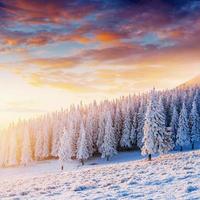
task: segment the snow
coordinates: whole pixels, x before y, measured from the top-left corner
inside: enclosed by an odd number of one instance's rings
[[[175,152],[158,157],[154,157],[150,163],[141,156],[139,152],[125,152],[113,157],[110,162],[97,158],[88,161],[83,168],[77,161],[74,161],[65,163],[65,172],[59,171],[59,162],[54,160],[50,161],[44,161],[24,167],[0,169],[0,199],[71,199],[69,200],[90,199],[145,199],[200,199],[200,150],[179,153],[181,152]]]

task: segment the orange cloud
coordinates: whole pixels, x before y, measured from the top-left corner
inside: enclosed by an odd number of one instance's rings
[[[59,89],[66,90],[76,93],[81,93],[94,92],[94,89],[90,86],[88,86],[86,82],[82,81],[82,84],[80,81],[76,81],[80,78],[78,75],[74,74],[67,74],[63,73],[60,71],[55,71],[55,73],[48,72],[44,73],[42,72],[26,74],[25,77],[24,77],[27,82],[36,87],[41,87],[46,86]]]
[[[86,44],[92,41],[91,40],[91,39],[83,35],[79,34],[75,34],[77,33],[73,34],[69,34],[57,36],[56,41],[72,41],[84,44]]]
[[[33,37],[27,40],[26,44],[29,45],[34,45],[39,46],[44,45],[48,43],[50,39],[48,37],[42,36],[35,36],[37,37]]]
[[[15,0],[12,4],[6,1],[5,2],[6,8],[4,8],[7,13],[12,14],[9,19],[11,20],[14,19],[20,22],[27,23],[37,24],[58,23],[65,23],[66,21],[77,20],[81,19],[91,13],[95,8],[95,4],[86,5],[88,4],[86,4],[82,5],[81,10],[80,9],[76,4],[72,4],[66,1],[62,0],[56,1],[58,2],[52,1],[45,2],[36,0],[35,1],[19,0]]]
[[[123,35],[121,34],[109,32],[100,32],[102,33],[97,33],[95,37],[96,37],[97,40],[103,42],[107,43],[114,42],[118,41],[123,38]]]
[[[25,63],[29,64],[34,65],[37,67],[47,69],[55,69],[59,68],[61,69],[68,68],[72,68],[76,66],[80,63],[80,60],[78,58],[68,57],[61,58],[63,57],[59,58],[38,58],[26,60]]]
[[[157,31],[158,36],[161,38],[176,39],[183,39],[184,35],[187,34],[185,30],[181,27],[179,28],[161,30]]]

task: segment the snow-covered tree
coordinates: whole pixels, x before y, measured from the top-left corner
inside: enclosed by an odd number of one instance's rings
[[[70,131],[69,129],[71,138],[72,158],[74,159],[77,158],[77,153],[78,145],[77,147],[78,143],[77,142],[80,137],[79,138],[80,132],[80,127],[82,118],[81,115],[80,110],[76,110],[70,117],[69,121],[70,127]]]
[[[35,160],[41,160],[46,159],[52,156],[57,157],[61,157],[60,152],[63,139],[63,128],[66,127],[68,139],[66,144],[70,149],[69,158],[76,159],[78,154],[80,135],[80,125],[83,120],[86,135],[87,147],[90,157],[97,153],[104,154],[103,147],[105,141],[111,141],[111,138],[106,133],[110,124],[114,130],[113,135],[114,143],[112,141],[111,150],[131,148],[137,145],[145,154],[157,152],[158,153],[163,153],[172,148],[171,141],[171,137],[178,146],[185,145],[190,141],[193,147],[199,141],[200,135],[198,131],[200,108],[200,86],[191,86],[189,87],[178,87],[172,90],[168,90],[157,92],[154,91],[155,97],[155,102],[150,108],[149,104],[147,113],[147,99],[149,99],[149,93],[135,95],[123,96],[118,99],[110,101],[106,100],[99,103],[94,102],[88,105],[81,104],[77,106],[73,105],[68,109],[58,111],[24,121],[19,120],[18,122],[1,131],[0,136],[0,166],[8,166],[22,163],[20,162],[26,158],[24,149],[27,147],[24,143],[24,135],[27,130],[30,142],[30,146],[31,158]],[[178,117],[184,102],[186,111],[190,112],[190,117],[184,117],[184,111]],[[110,112],[111,118],[109,125],[107,121],[107,112]],[[158,103],[158,97],[163,100]],[[69,149],[63,149],[63,153]],[[115,142],[114,148],[112,146]]]
[[[135,112],[133,116],[133,118],[131,128],[130,138],[131,142],[132,145],[136,145],[137,143],[137,113]]]
[[[172,117],[170,125],[172,133],[172,137],[175,145],[176,141],[176,138],[178,127],[179,118],[176,106],[174,104],[173,110]]]
[[[144,145],[142,149],[142,154],[144,155],[148,154],[148,159],[151,160],[151,154],[158,153],[164,153],[171,149],[172,142],[169,139],[168,132],[167,134],[166,129],[165,122],[166,124],[164,110],[162,102],[162,98],[160,98],[159,102],[155,91],[154,89],[151,93],[149,102],[145,119],[144,132]]]
[[[60,144],[59,155],[59,159],[61,163],[61,169],[63,169],[64,165],[64,161],[71,160],[72,154],[71,146],[70,141],[70,135],[67,129],[65,128],[64,128],[62,137],[61,138]]]
[[[117,153],[116,147],[116,143],[114,133],[114,129],[111,116],[111,113],[108,111],[106,115],[106,121],[105,130],[105,134],[102,146],[102,158],[106,158],[108,161],[110,157],[111,157]]]
[[[36,139],[35,144],[35,154],[34,156],[36,160],[42,160],[43,146],[43,138],[41,126],[39,126],[35,128],[35,141]]]
[[[59,150],[60,144],[60,137],[63,127],[61,127],[61,121],[60,123],[59,119],[56,119],[53,124],[52,133],[52,143],[51,156],[58,157]]]
[[[17,145],[16,130],[14,129],[12,129],[10,133],[9,144],[10,149],[9,147],[9,153],[8,164],[9,166],[13,166],[17,165]]]
[[[0,136],[1,137],[0,140],[1,138],[0,143],[0,167],[4,167],[8,164],[7,160],[9,147],[8,149],[8,145],[9,146],[6,135],[7,135],[7,132],[4,130],[3,130]]]
[[[50,135],[48,126],[48,122],[45,120],[44,119],[42,126],[42,133],[43,139],[42,152],[42,156],[43,160],[44,158],[48,158],[50,155]]]
[[[161,96],[159,100],[159,102],[157,106],[157,120],[158,132],[157,137],[158,153],[162,154],[165,153],[174,148],[174,141],[173,143],[171,128],[166,128],[166,118],[163,105],[162,96]]]
[[[155,90],[154,89],[151,93],[149,101],[145,118],[144,129],[144,135],[143,142],[144,144],[142,148],[142,154],[145,155],[147,154],[148,155],[148,159],[151,160],[151,155],[155,153],[157,153],[156,136],[156,135],[158,131],[156,114],[157,110],[157,100],[155,92]]]
[[[197,109],[196,101],[194,99],[192,106],[192,108],[190,116],[190,129],[191,127],[190,131],[191,129],[190,134],[190,140],[192,145],[192,149],[194,149],[194,145],[196,141],[197,142],[200,141],[200,119]]]
[[[95,150],[95,147],[93,143],[93,135],[94,135],[96,130],[94,130],[95,126],[94,122],[95,124],[93,117],[95,116],[92,113],[92,111],[90,111],[87,116],[86,123],[86,129],[85,127],[86,131],[87,141],[88,147],[88,151],[90,155],[91,156],[92,156]]]
[[[22,148],[21,157],[21,163],[22,165],[26,165],[30,163],[31,162],[32,162],[31,144],[30,139],[29,131],[27,126],[25,125],[23,136]]]
[[[127,110],[125,114],[124,124],[123,125],[122,136],[120,141],[120,145],[121,147],[130,148],[132,146],[131,143],[131,121],[130,110]]]
[[[114,132],[116,140],[116,149],[119,144],[120,140],[120,139],[122,135],[123,125],[123,119],[122,112],[119,106],[119,104],[116,109],[116,112],[114,120]]]
[[[141,100],[141,102],[138,113],[137,119],[138,123],[137,132],[137,146],[141,149],[143,145],[144,130],[144,126],[145,118],[146,108],[144,104],[145,104],[144,101],[143,97]]]
[[[134,125],[131,126],[131,130],[130,139],[132,144],[135,144],[137,141],[137,134],[136,129]]]
[[[183,146],[184,146],[189,144],[189,129],[188,116],[186,107],[184,101],[182,107],[179,118],[179,123],[177,132],[177,136],[176,145],[180,146],[180,150],[182,151]]]
[[[77,155],[77,159],[81,161],[82,165],[84,165],[84,161],[88,159],[89,158],[89,154],[87,141],[85,129],[83,121],[81,123],[80,130],[80,134],[78,143],[77,147],[78,145]]]
[[[105,115],[105,110],[104,110],[99,114],[99,118],[98,133],[97,144],[98,150],[101,154],[102,152],[102,146],[105,134],[105,122],[106,124]]]

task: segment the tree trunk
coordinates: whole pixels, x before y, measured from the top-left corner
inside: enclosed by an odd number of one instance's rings
[[[180,150],[181,151],[183,151],[183,147],[181,145]]]
[[[109,156],[106,156],[106,160],[109,161]]]
[[[148,161],[151,161],[151,154],[148,154]]]
[[[84,165],[84,161],[85,160],[81,159],[81,164]]]
[[[194,141],[192,144],[192,150],[194,150]]]

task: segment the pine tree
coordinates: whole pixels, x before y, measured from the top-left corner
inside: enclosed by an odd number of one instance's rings
[[[127,112],[125,113],[124,126],[123,124],[122,136],[120,141],[120,145],[121,147],[130,148],[132,146],[131,143],[131,137],[130,139],[131,133],[131,121],[130,110],[127,109]]]
[[[105,134],[102,146],[102,158],[106,158],[108,161],[110,157],[111,157],[117,153],[116,148],[116,143],[114,135],[114,130],[112,122],[111,114],[108,110],[106,117]]]
[[[137,146],[141,149],[143,146],[144,129],[145,116],[146,110],[144,103],[144,99],[141,99],[141,103],[139,109],[137,117],[138,124],[137,131]]]
[[[123,118],[121,108],[120,110],[119,106],[117,106],[116,111],[115,117],[114,120],[114,132],[116,140],[116,148],[117,148],[120,141],[121,135],[122,137],[123,123]]]
[[[175,145],[176,142],[176,137],[178,128],[178,124],[179,120],[177,109],[175,105],[174,104],[173,110],[172,117],[170,125],[172,133],[172,137]]]
[[[30,137],[28,128],[25,124],[23,136],[22,148],[21,161],[22,166],[23,165],[26,165],[30,163],[31,161],[32,163],[32,157],[31,148]]]
[[[133,145],[137,143],[137,134],[136,130],[137,130],[133,124],[131,126],[131,131],[130,136],[131,144],[133,144]]]
[[[35,141],[36,139],[35,144],[35,153],[34,151],[35,155],[34,156],[36,160],[42,160],[43,146],[43,137],[41,127],[39,122],[38,121],[38,125],[39,126],[35,127]]]
[[[81,123],[80,130],[80,134],[78,143],[77,148],[78,146],[77,155],[77,159],[81,161],[82,165],[84,165],[84,161],[88,159],[89,158],[89,154],[87,141],[85,129],[83,121]]]
[[[13,126],[10,133],[9,144],[10,148],[9,149],[9,153],[8,164],[9,166],[13,166],[17,165],[17,144],[16,131]]]
[[[192,145],[192,149],[194,149],[194,145],[196,141],[197,143],[200,139],[200,120],[199,115],[197,109],[196,101],[194,99],[192,106],[192,108],[190,116],[190,125],[191,129],[189,130],[191,130],[190,135],[190,140]]]
[[[1,139],[0,137],[1,141],[0,139],[0,165],[1,167],[5,167],[7,164],[8,148],[8,142],[6,137],[7,133],[4,129],[0,135]]]
[[[60,144],[60,137],[63,127],[61,127],[61,121],[60,123],[59,119],[56,119],[54,122],[52,130],[52,143],[51,156],[56,157],[58,157],[59,150]],[[44,136],[43,137],[44,139]]]
[[[137,113],[135,112],[133,116],[133,122],[131,126],[131,130],[130,137],[131,143],[132,145],[136,145],[137,143]]]
[[[105,116],[105,112],[104,110],[100,113],[99,120],[98,133],[97,144],[98,150],[101,154],[102,152],[102,146],[105,134],[105,122],[106,124]]]
[[[49,149],[50,145],[50,140],[49,142],[50,138],[49,131],[47,122],[48,121],[44,120],[42,126],[42,134],[43,138],[42,153],[42,158],[48,158],[50,155],[50,147]]]
[[[142,148],[142,154],[144,155],[148,154],[148,159],[151,160],[151,154],[155,153],[157,152],[155,140],[156,140],[155,135],[157,132],[158,127],[157,126],[156,119],[157,121],[155,114],[157,110],[156,104],[157,106],[157,101],[155,93],[155,91],[154,89],[151,93],[149,103],[147,108],[146,117],[145,115],[144,131],[144,135],[143,142],[144,144]]]
[[[181,152],[184,145],[188,145],[189,143],[189,130],[188,117],[187,110],[185,104],[186,103],[183,103],[182,108],[180,113],[179,122],[177,133],[177,136],[176,145],[180,146],[180,147]]]
[[[63,163],[68,160],[71,160],[72,154],[70,140],[70,135],[67,129],[65,128],[64,127],[62,138],[61,136],[60,144],[59,155],[59,159],[61,163],[61,169],[63,170],[64,165]]]
[[[72,154],[72,158],[75,159],[77,155],[77,151],[78,147],[77,148],[78,143],[77,142],[80,137],[79,135],[80,131],[81,119],[82,121],[80,110],[77,109],[71,117],[70,115],[70,132],[71,138]]]
[[[164,153],[171,149],[172,147],[172,141],[169,136],[168,132],[166,132],[166,125],[165,114],[162,102],[162,98],[161,97],[158,104],[158,101],[157,96],[155,92],[155,90],[153,90],[150,95],[150,99],[145,119],[144,132],[144,145],[142,149],[142,154],[144,155],[148,154],[148,159],[151,160],[151,155],[155,153]]]
[[[93,116],[91,111],[90,111],[87,116],[86,123],[86,133],[88,146],[88,150],[91,157],[92,156],[95,150],[95,148],[93,142],[93,135],[95,131],[94,128],[94,121]]]
[[[173,143],[171,128],[166,128],[166,116],[164,111],[165,111],[163,106],[162,95],[159,100],[159,102],[157,108],[157,119],[158,133],[157,138],[158,152],[162,154],[167,152],[172,149],[173,149],[174,145],[174,141]]]

